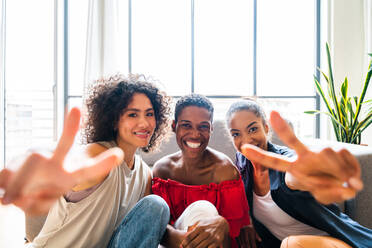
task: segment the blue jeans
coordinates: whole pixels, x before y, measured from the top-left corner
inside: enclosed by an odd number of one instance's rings
[[[167,203],[160,197],[156,195],[148,195],[140,200],[126,216],[111,238],[108,248],[157,248],[164,234],[170,218],[170,212]]]

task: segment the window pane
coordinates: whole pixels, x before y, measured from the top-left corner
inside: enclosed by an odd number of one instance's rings
[[[259,0],[257,8],[257,83],[258,95],[314,95],[315,93],[313,80],[315,47],[315,18],[314,1],[283,0],[279,1],[275,0]]]
[[[69,95],[82,95],[83,91],[84,79],[85,62],[87,35],[88,11],[88,0],[69,0],[69,11],[68,15],[69,19],[69,82]]]
[[[268,118],[271,111],[274,110],[278,111],[282,116],[284,118],[290,121],[293,126],[296,135],[300,138],[314,138],[315,122],[315,116],[306,114],[305,115],[304,111],[309,110],[315,110],[315,103],[314,99],[310,98],[302,98],[272,99],[262,99],[262,98],[257,101],[263,106]]]
[[[74,107],[79,107],[81,111],[83,109],[82,106],[82,97],[70,97],[68,100],[68,106],[69,110]],[[82,125],[81,125],[79,130],[75,138],[74,143],[75,144],[81,144],[82,139],[81,134]],[[73,150],[75,149],[77,148],[73,148]],[[84,118],[83,116],[82,118]],[[82,119],[81,120],[82,122]]]
[[[211,95],[252,95],[252,41],[253,33],[252,29],[253,25],[253,8],[252,1],[242,0],[204,0],[200,1],[195,1],[195,91],[199,93]]]
[[[71,110],[71,108],[76,107],[80,107],[78,108],[82,109],[82,106],[83,102],[82,97],[71,97],[73,98],[69,98],[68,103],[69,110]]]
[[[271,111],[274,110],[278,111],[285,118],[289,120],[292,124],[294,128],[296,135],[301,138],[313,138],[313,134],[315,129],[315,117],[311,115],[304,114],[303,112],[307,110],[314,110],[315,108],[314,100],[310,98],[302,99],[293,98],[277,99],[265,99],[261,98],[257,100],[261,105],[264,109],[266,113],[268,118]],[[212,101],[214,108],[214,120],[225,120],[225,116],[227,111],[231,104],[242,99],[238,98],[208,98]]]
[[[6,57],[5,61],[6,65],[5,77],[6,97],[6,112],[5,114],[6,122],[5,152],[6,160],[30,147],[53,141],[53,94],[52,90],[53,86],[54,44],[54,1],[49,1],[12,0],[7,2],[6,27]]]
[[[132,72],[139,73],[152,76],[164,84],[166,91],[172,95],[183,95],[191,92],[191,63],[190,26],[191,20],[190,5],[190,1],[172,0],[161,0],[157,1],[151,0],[137,0],[132,2]]]
[[[241,98],[209,98],[213,104],[214,108],[214,120],[221,120],[225,121],[226,113],[231,104],[240,99]]]

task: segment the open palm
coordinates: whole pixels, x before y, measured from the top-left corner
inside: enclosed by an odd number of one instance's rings
[[[282,141],[295,151],[297,155],[293,160],[280,155],[261,150],[260,148],[250,145],[243,145],[242,152],[252,162],[257,163],[276,170],[287,172],[286,179],[287,185],[291,188],[303,190],[311,192],[318,201],[324,204],[343,201],[354,197],[357,192],[362,189],[361,173],[360,166],[356,158],[350,152],[345,149],[339,151],[335,151],[330,148],[326,148],[318,152],[313,152],[300,141],[295,135],[287,123],[277,112],[273,111],[270,116],[271,125]]]
[[[74,142],[74,140],[79,128],[80,118],[80,110],[77,108],[73,108],[66,117],[65,123],[62,135],[54,152],[48,156],[35,152],[29,153],[18,170],[14,171],[5,169],[0,172],[0,188],[6,189],[4,197],[0,199],[3,204],[8,204],[12,203],[23,209],[29,215],[41,214],[47,212],[52,204],[61,196],[75,186],[79,184],[108,174],[111,169],[122,161],[123,157],[123,152],[118,148],[113,148],[106,151],[93,158],[89,158],[83,155],[75,167],[82,168],[71,172],[65,170],[64,165],[64,161]]]

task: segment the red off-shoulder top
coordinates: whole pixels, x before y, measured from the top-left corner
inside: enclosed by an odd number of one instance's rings
[[[219,214],[225,218],[228,221],[230,229],[230,236],[233,240],[232,247],[236,246],[235,239],[239,234],[242,227],[250,224],[249,211],[248,203],[245,194],[244,185],[241,179],[224,181],[218,184],[214,183],[210,183],[209,185],[186,185],[170,179],[166,180],[159,178],[152,178],[152,192],[157,195],[161,196],[167,203],[170,209],[171,217],[171,224],[173,224],[188,206],[194,202],[200,200],[206,200],[212,203],[216,208]]]

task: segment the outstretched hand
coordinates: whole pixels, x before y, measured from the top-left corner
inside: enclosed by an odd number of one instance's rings
[[[34,152],[28,154],[23,161],[18,170],[14,171],[7,169],[0,170],[0,189],[5,189],[5,194],[0,200],[2,204],[8,204],[13,203],[22,209],[28,214],[33,215],[46,213],[54,202],[57,199],[73,187],[79,184],[108,174],[111,169],[122,161],[124,155],[121,149],[117,148],[113,148],[106,151],[93,158],[88,158],[82,154],[82,159],[78,160],[77,170],[71,172],[66,170],[63,165],[66,157],[72,146],[79,127],[81,113],[78,108],[74,108],[67,114],[62,135],[53,153],[49,156]]]
[[[363,187],[361,179],[361,171],[360,166],[357,160],[350,152],[345,149],[339,151],[335,151],[330,148],[326,148],[318,152],[313,152],[307,147],[297,138],[288,124],[277,112],[273,111],[270,116],[270,120],[272,127],[282,141],[296,152],[297,156],[294,160],[283,156],[265,151],[255,146],[245,144],[241,148],[243,154],[254,163],[258,163],[266,167],[281,171],[286,172],[286,182],[289,188],[309,191],[320,203],[327,204],[334,202],[339,202],[353,198]]]

